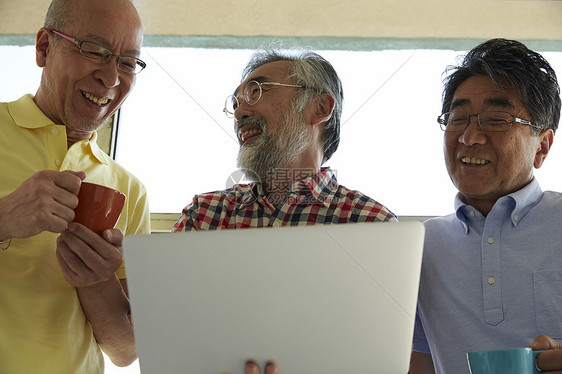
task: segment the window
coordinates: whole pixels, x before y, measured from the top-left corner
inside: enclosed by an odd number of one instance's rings
[[[384,204],[400,216],[442,215],[451,212],[455,190],[445,170],[442,152],[442,133],[436,121],[441,109],[442,73],[447,65],[454,64],[460,52],[447,50],[386,50],[373,52],[355,51],[317,51],[333,64],[343,82],[345,100],[342,118],[341,142],[338,150],[327,164],[336,170],[340,183],[363,192]],[[149,65],[138,77],[137,86],[123,107],[120,120],[116,159],[142,180],[148,187],[152,212],[178,214],[191,200],[194,194],[226,188],[230,174],[236,170],[237,141],[233,133],[232,121],[222,114],[223,101],[239,83],[241,72],[252,52],[244,50],[144,47],[142,59]],[[34,46],[0,46],[0,54],[11,58],[0,60],[1,101],[13,100],[26,93],[35,93],[39,83],[41,71],[35,64]],[[562,164],[562,146],[555,143],[543,167],[536,172],[543,189],[562,191],[562,178],[557,170]],[[107,373],[139,373],[138,361],[126,368],[117,368],[106,358]],[[562,52],[542,52],[556,70],[562,77]]]
[[[343,82],[345,102],[342,117],[340,148],[326,164],[336,170],[339,182],[351,189],[357,189],[382,203],[399,216],[417,216],[440,215],[451,212],[455,190],[446,172],[442,152],[442,133],[435,119],[441,112],[442,74],[446,66],[454,64],[460,52],[447,50],[386,50],[382,51],[317,51],[333,64]],[[145,47],[142,55],[148,66],[137,81],[137,86],[123,107],[119,131],[116,159],[144,181],[149,190],[151,211],[179,213],[195,194],[222,189],[228,186],[230,175],[237,169],[235,163],[238,147],[231,120],[222,113],[224,100],[239,83],[242,70],[251,55],[252,50],[245,50]],[[562,163],[561,149],[554,146],[544,166],[537,171],[543,189],[562,190],[562,180],[554,169]],[[557,71],[562,71],[562,52],[544,52],[545,56]]]
[[[347,51],[317,51],[333,64],[342,79],[345,98],[339,149],[326,164],[336,170],[339,182],[350,188],[359,190],[379,201],[400,216],[424,216],[445,214],[452,211],[452,201],[456,191],[445,170],[442,152],[442,133],[435,120],[441,111],[442,74],[446,66],[454,64],[462,52],[447,50],[417,50]],[[224,100],[239,83],[241,72],[253,51],[246,49],[217,49],[144,47],[142,57],[149,65],[138,77],[136,86],[123,107],[120,119],[116,159],[144,182],[148,188],[152,212],[179,214],[195,194],[226,188],[231,181],[230,175],[237,170],[235,161],[238,149],[232,122],[222,112]],[[0,46],[2,54],[13,58],[0,60],[0,78],[4,84],[0,97],[2,101],[13,100],[26,93],[34,93],[38,87],[41,71],[35,64],[34,46]],[[535,172],[543,189],[562,191],[562,179],[557,171],[562,163],[562,147],[555,143],[543,167]],[[562,52],[542,52],[557,72],[562,72]]]

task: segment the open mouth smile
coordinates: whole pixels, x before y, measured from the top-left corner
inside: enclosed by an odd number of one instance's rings
[[[264,132],[265,126],[265,121],[260,119],[252,118],[245,118],[236,124],[236,132],[241,145],[242,145],[253,139],[258,137]]]
[[[107,104],[110,100],[110,99],[106,97],[102,98],[96,96],[90,93],[83,91],[81,91],[82,95],[89,100],[95,104],[99,106],[102,106]]]
[[[460,161],[464,164],[469,165],[485,165],[491,162],[490,160],[481,159],[473,157],[461,157]]]
[[[245,143],[250,139],[261,134],[262,130],[259,128],[252,128],[244,131],[240,131],[238,136],[242,143]]]

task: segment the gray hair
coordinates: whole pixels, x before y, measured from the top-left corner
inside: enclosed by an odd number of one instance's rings
[[[459,66],[449,67],[446,72],[454,71],[445,80],[442,104],[442,113],[450,110],[455,91],[463,81],[475,75],[488,75],[498,87],[501,87],[501,80],[505,80],[511,87],[522,101],[532,117],[531,121],[538,125],[542,129],[551,129],[555,132],[559,124],[561,107],[560,88],[554,71],[550,65],[540,54],[529,49],[523,44],[517,41],[497,38],[490,40],[479,45],[467,53]],[[539,130],[532,128],[534,135],[538,134]]]
[[[48,29],[53,29],[59,31],[64,31],[65,26],[69,18],[68,11],[68,3],[72,0],[52,0],[46,14],[44,23],[44,27]],[[59,40],[59,36],[55,34],[55,43]]]
[[[289,72],[289,78],[294,78],[297,84],[312,89],[300,90],[294,105],[302,112],[306,106],[313,98],[319,94],[326,93],[330,94],[335,100],[334,108],[331,118],[327,121],[324,131],[324,148],[323,163],[329,160],[339,145],[341,116],[343,101],[343,91],[341,82],[334,68],[329,62],[319,55],[311,51],[305,50],[282,51],[271,48],[265,48],[255,51],[244,70],[243,69],[242,82],[254,71],[261,66],[272,62],[281,61],[289,61],[294,63]]]

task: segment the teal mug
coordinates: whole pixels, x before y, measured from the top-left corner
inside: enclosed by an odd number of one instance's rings
[[[537,374],[541,372],[536,365],[536,356],[543,351],[534,351],[530,348],[514,348],[508,349],[467,352],[467,358],[471,374]]]

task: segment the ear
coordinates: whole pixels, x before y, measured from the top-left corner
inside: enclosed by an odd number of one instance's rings
[[[312,114],[310,123],[313,125],[324,123],[330,119],[332,115],[334,109],[335,103],[335,99],[331,95],[327,93],[323,93],[312,100],[310,104],[312,106],[311,109]]]
[[[37,32],[36,39],[36,63],[39,67],[43,67],[46,65],[47,55],[51,50],[53,40],[52,35],[46,28],[42,28]]]
[[[537,169],[541,167],[543,163],[549,152],[553,142],[553,138],[554,134],[552,129],[547,129],[541,131],[538,136],[539,138],[539,145],[537,151],[535,155],[534,166]]]

